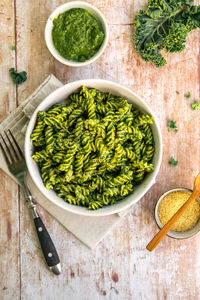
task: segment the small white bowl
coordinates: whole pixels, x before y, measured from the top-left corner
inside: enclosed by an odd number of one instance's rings
[[[94,6],[86,2],[80,1],[76,1],[72,2],[69,2],[62,5],[58,7],[52,12],[47,21],[45,29],[45,38],[46,44],[48,48],[51,53],[57,60],[66,65],[73,67],[78,67],[85,66],[93,62],[99,58],[101,56],[105,49],[107,45],[108,41],[108,27],[107,22],[103,14]],[[103,42],[101,46],[95,55],[88,60],[84,62],[77,62],[68,60],[61,56],[55,48],[52,40],[52,36],[53,20],[55,18],[61,13],[73,8],[82,8],[92,12],[100,22],[102,25],[105,35],[104,41]]]
[[[189,238],[196,234],[200,231],[200,219],[199,219],[195,226],[189,230],[182,232],[178,232],[170,230],[167,234],[169,236],[176,239],[184,239]],[[158,211],[159,205],[163,198],[167,195],[173,192],[181,191],[190,193],[191,195],[192,191],[190,189],[184,188],[174,188],[176,189],[172,189],[164,193],[159,199],[156,205],[155,210],[155,219],[157,224],[160,229],[164,226],[163,225],[160,220],[158,215]],[[200,198],[199,198],[197,200],[200,204]]]
[[[117,213],[126,209],[141,199],[154,183],[159,170],[162,158],[162,138],[158,122],[154,114],[145,101],[128,88],[111,81],[95,79],[90,79],[86,80],[82,80],[69,83],[58,89],[45,98],[37,108],[30,119],[27,129],[25,139],[25,157],[28,169],[31,176],[36,185],[39,189],[51,202],[65,210],[81,215],[94,216],[103,216]],[[48,110],[48,108],[57,103],[65,103],[66,98],[72,93],[76,92],[82,86],[86,86],[86,87],[99,89],[100,91],[107,92],[126,98],[128,102],[132,104],[141,111],[149,114],[154,117],[154,122],[151,126],[155,143],[155,151],[153,159],[154,168],[154,172],[147,174],[142,183],[135,188],[134,192],[122,200],[118,201],[113,205],[109,205],[93,211],[84,207],[72,205],[66,202],[61,198],[52,190],[47,190],[43,183],[37,163],[32,159],[33,149],[32,140],[31,142],[30,136],[35,126],[38,111],[43,111]]]

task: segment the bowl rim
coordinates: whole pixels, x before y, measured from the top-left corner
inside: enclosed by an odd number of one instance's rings
[[[47,20],[45,28],[45,34],[44,32],[46,45],[53,57],[63,64],[72,67],[80,67],[88,65],[92,63],[98,59],[103,53],[106,47],[107,47],[109,36],[109,30],[107,22],[105,17],[101,11],[98,8],[91,4],[87,2],[81,1],[70,1],[59,6],[53,11],[51,13]],[[83,8],[95,13],[96,18],[100,21],[104,29],[105,37],[102,44],[97,52],[89,59],[84,62],[77,62],[68,60],[60,55],[53,45],[52,37],[51,33],[53,25],[52,24],[53,19],[60,13],[68,10],[72,8],[76,8],[78,7]]]
[[[192,237],[200,232],[200,226],[198,226],[200,221],[199,219],[194,227],[188,230],[183,232],[179,232],[171,230],[167,233],[167,237],[168,236],[171,238],[181,240],[187,239]],[[161,195],[158,200],[155,206],[154,213],[154,217],[157,225],[160,230],[164,225],[162,224],[158,215],[158,211],[159,205],[163,198],[167,195],[173,192],[180,191],[185,191],[191,193],[192,193],[192,190],[188,188],[182,187],[179,187],[175,188],[168,190]],[[185,237],[182,236],[180,235],[184,233],[185,233]],[[193,232],[192,233],[192,229],[194,230],[195,228],[196,226],[196,230]],[[199,200],[200,203],[200,197],[196,198]]]
[[[47,199],[56,205],[67,211],[80,215],[93,216],[103,216],[115,214],[125,210],[141,199],[151,187],[155,183],[155,179],[159,171],[162,159],[162,150],[163,148],[161,131],[156,117],[147,103],[139,96],[130,89],[124,86],[112,81],[100,79],[89,79],[85,80],[81,80],[70,82],[59,88],[54,91],[43,100],[37,107],[32,115],[26,130],[24,149],[25,151],[25,157],[27,165],[28,170],[34,182],[37,187]],[[97,83],[105,85],[109,85],[111,89],[122,90],[121,94],[125,95],[126,92],[137,99],[141,104],[144,108],[144,110],[148,111],[154,118],[154,124],[156,129],[156,133],[158,137],[158,150],[157,148],[158,156],[156,162],[156,166],[152,175],[151,179],[145,186],[142,191],[137,198],[133,201],[126,202],[122,205],[116,205],[108,206],[101,208],[97,210],[88,210],[84,207],[77,206],[71,205],[67,203],[62,199],[57,196],[62,202],[57,203],[49,196],[47,194],[49,191],[44,187],[43,182],[41,185],[39,182],[34,176],[34,162],[31,156],[31,145],[30,134],[31,134],[35,124],[37,113],[43,105],[47,104],[49,100],[54,97],[61,92],[66,90],[71,86],[75,90],[83,85],[91,87]],[[129,100],[128,95],[126,100]]]

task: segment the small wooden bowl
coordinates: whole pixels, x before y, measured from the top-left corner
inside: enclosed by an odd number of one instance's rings
[[[184,239],[192,237],[200,231],[200,219],[199,219],[195,226],[192,228],[186,231],[182,232],[178,232],[171,230],[167,233],[167,235],[173,238],[178,239]],[[174,188],[176,189],[172,189],[166,192],[159,198],[155,207],[155,220],[157,224],[157,225],[160,229],[164,226],[161,222],[158,215],[158,211],[159,205],[163,198],[167,195],[173,192],[182,191],[183,191],[187,192],[191,194],[193,192],[189,189],[185,188]],[[197,200],[199,203],[200,205],[200,196]]]

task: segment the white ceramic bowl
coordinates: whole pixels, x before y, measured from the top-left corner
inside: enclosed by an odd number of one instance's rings
[[[167,235],[173,238],[178,239],[184,239],[189,238],[196,234],[200,231],[200,219],[193,228],[189,230],[182,232],[178,232],[171,230],[169,231]],[[176,189],[172,189],[164,193],[159,199],[156,205],[155,210],[155,219],[157,224],[160,229],[164,226],[163,225],[160,220],[158,215],[158,211],[159,205],[163,198],[167,195],[173,192],[181,191],[185,191],[191,194],[193,192],[189,189],[183,188],[174,188]],[[200,205],[200,198],[197,199]]]
[[[154,183],[160,167],[162,155],[162,139],[158,123],[154,114],[146,103],[142,99],[129,89],[116,83],[110,81],[94,79],[87,80],[82,80],[69,83],[58,89],[45,98],[32,115],[26,132],[25,141],[25,156],[28,169],[33,180],[41,192],[52,202],[65,210],[81,215],[96,216],[103,216],[119,212],[129,207],[141,199],[143,195],[147,192]],[[89,87],[98,89],[104,92],[111,92],[112,94],[124,97],[133,105],[143,112],[150,114],[154,117],[154,123],[152,127],[155,143],[155,153],[153,159],[155,169],[153,173],[149,173],[141,184],[136,187],[135,191],[124,199],[115,203],[114,205],[108,206],[92,211],[83,207],[71,205],[67,203],[62,199],[58,197],[54,191],[48,191],[43,184],[37,163],[31,158],[33,152],[33,148],[30,136],[34,128],[38,111],[46,110],[55,103],[65,103],[65,99],[72,93],[77,91],[82,85]]]
[[[93,62],[99,58],[104,51],[107,45],[108,41],[108,26],[105,18],[103,14],[97,8],[90,4],[86,2],[80,1],[72,1],[74,2],[69,2],[62,5],[58,7],[52,12],[47,21],[45,29],[45,38],[46,44],[48,48],[51,53],[57,60],[66,65],[74,67],[78,67],[87,65]],[[73,8],[81,8],[85,9],[89,11],[96,16],[97,19],[101,22],[105,35],[104,41],[103,42],[101,46],[95,55],[88,60],[84,62],[77,62],[68,60],[61,56],[55,48],[52,39],[52,37],[53,19],[56,18],[59,14]]]

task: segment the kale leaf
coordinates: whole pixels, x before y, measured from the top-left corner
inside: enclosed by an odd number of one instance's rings
[[[200,102],[196,100],[191,104],[191,107],[192,109],[197,111],[200,107]]]
[[[141,11],[136,15],[134,24],[135,28],[135,33],[133,40],[137,52],[140,52],[142,59],[145,61],[154,63],[157,67],[164,66],[167,62],[160,52],[164,47],[168,53],[182,52],[185,48],[186,38],[189,32],[199,27],[200,27],[200,6],[192,6],[191,4],[194,0],[148,0],[148,4],[146,9]]]
[[[171,166],[177,166],[178,165],[178,161],[176,160],[175,160],[172,156],[168,162]]]
[[[186,94],[184,94],[184,97],[189,99],[190,97],[191,99],[191,93],[189,92]]]
[[[178,131],[178,127],[177,129],[176,121],[172,120],[168,120],[168,130],[169,132],[171,128],[176,134]]]
[[[20,84],[24,82],[25,80],[26,82],[27,77],[27,73],[25,71],[19,72],[17,72],[14,68],[10,68],[9,71],[12,79],[15,84]]]

